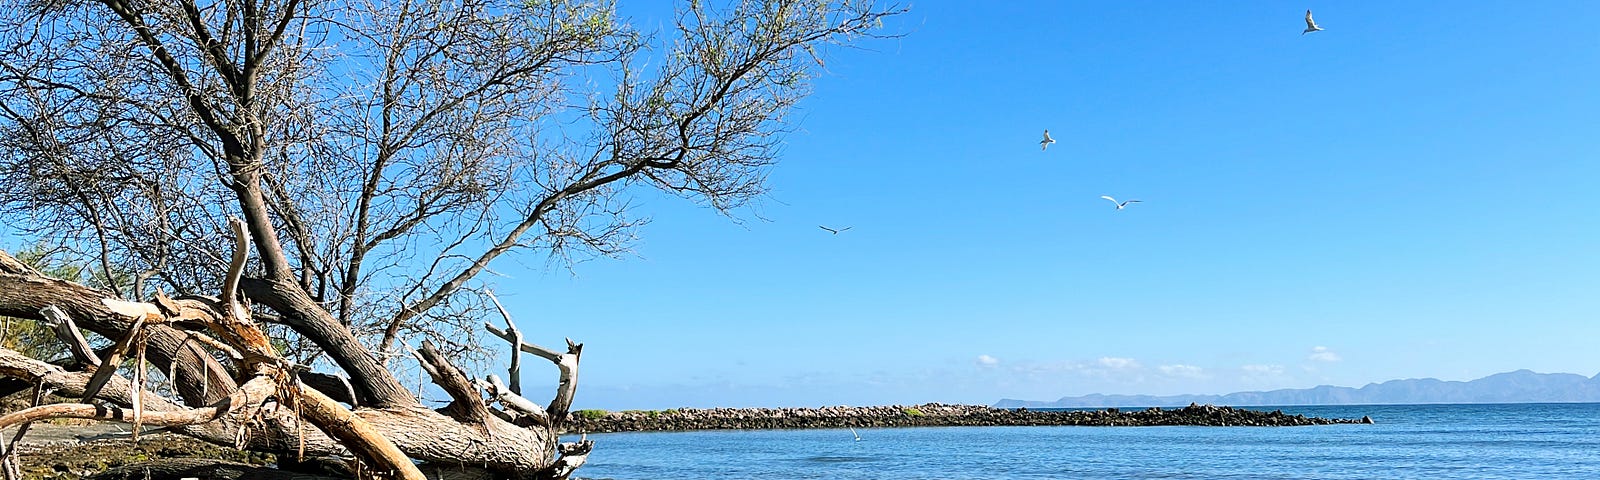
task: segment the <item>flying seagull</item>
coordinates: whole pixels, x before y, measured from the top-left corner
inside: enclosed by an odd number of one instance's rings
[[[852,427],[848,427],[853,434],[855,441],[859,441],[863,440],[861,438]]]
[[[820,228],[829,232],[835,235],[839,234],[841,232],[848,230],[853,227],[848,226],[839,229],[835,229],[824,226],[819,225],[819,229]]]
[[[1302,33],[1302,35],[1316,31],[1324,30],[1316,24],[1313,19],[1311,10],[1308,9],[1305,16],[1305,20],[1307,27]]]
[[[1056,143],[1050,135],[1047,129],[1044,132],[1043,138],[1040,143],[1042,151],[1047,149],[1048,145]]]
[[[1116,205],[1116,210],[1121,210],[1125,208],[1128,204],[1133,203],[1141,203],[1141,200],[1130,200],[1119,202],[1115,199],[1109,196],[1102,195],[1101,198],[1111,201],[1112,203]]]

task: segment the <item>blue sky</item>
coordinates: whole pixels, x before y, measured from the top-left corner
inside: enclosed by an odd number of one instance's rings
[[[953,402],[990,403],[1002,398],[1046,399],[1092,393],[1174,394],[1345,385],[1419,376],[1461,380],[1522,368],[1595,375],[1600,365],[1590,346],[1600,334],[1600,166],[1600,40],[1584,20],[1600,16],[1595,2],[1270,2],[1015,2],[919,2],[890,28],[909,33],[904,39],[868,43],[869,51],[833,51],[770,179],[774,194],[737,223],[681,200],[641,194],[637,207],[652,216],[633,257],[547,270],[541,260],[524,257],[524,267],[503,267],[500,290],[527,330],[553,344],[566,335],[586,343],[579,408],[644,408]],[[1300,36],[1304,9],[1313,8],[1326,31]],[[1144,200],[1118,213],[1100,195]],[[1036,142],[1045,128],[1060,142],[1041,153]],[[529,384],[548,383],[554,372],[528,372]],[[635,11],[637,25],[656,25],[654,12]],[[817,225],[854,228],[835,237]]]

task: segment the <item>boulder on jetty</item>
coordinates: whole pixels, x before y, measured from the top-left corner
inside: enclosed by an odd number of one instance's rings
[[[568,432],[676,431],[726,429],[798,429],[864,427],[974,426],[1295,426],[1372,423],[1370,419],[1334,419],[1285,414],[1280,410],[1268,412],[1220,406],[1191,404],[1187,407],[1167,410],[1156,408],[1137,411],[1124,411],[1113,408],[1098,410],[1048,411],[1021,409],[1005,409],[979,405],[956,405],[930,403],[911,406],[896,405],[859,407],[837,406],[814,408],[728,408],[609,412],[594,410],[573,412],[565,425]]]

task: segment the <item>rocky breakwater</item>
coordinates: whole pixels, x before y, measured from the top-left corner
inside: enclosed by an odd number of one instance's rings
[[[1208,405],[1196,405],[1175,409],[1155,408],[1125,411],[1114,408],[1099,410],[1069,411],[1005,409],[976,405],[952,405],[932,403],[912,406],[894,406],[798,408],[730,408],[608,412],[597,410],[582,410],[572,413],[566,425],[567,432],[678,431],[720,429],[786,429],[942,426],[1148,426],[1175,425],[1198,426],[1295,426],[1372,423],[1371,418],[1351,419],[1334,419],[1285,414],[1281,410],[1269,412]]]

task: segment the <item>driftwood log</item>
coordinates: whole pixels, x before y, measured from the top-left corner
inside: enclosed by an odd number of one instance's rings
[[[351,408],[338,402],[355,400],[361,390],[330,375],[308,373],[278,356],[241,299],[225,294],[216,299],[158,297],[152,302],[129,302],[75,283],[49,278],[29,269],[5,252],[0,252],[0,315],[36,319],[54,325],[85,369],[74,371],[0,348],[0,374],[83,401],[76,403],[41,405],[0,416],[0,430],[53,418],[76,418],[175,428],[178,432],[219,444],[297,456],[352,455],[363,463],[366,477],[425,479],[413,459],[472,467],[487,475],[511,477],[565,478],[586,458],[590,442],[560,448],[571,455],[551,459],[543,446],[553,445],[575,388],[579,344],[569,343],[569,353],[559,354],[526,342],[516,346],[546,354],[561,370],[562,386],[548,407],[540,408],[515,393],[491,389],[492,401],[516,406],[505,411],[490,410],[480,387],[426,341],[417,356],[437,384],[452,396],[453,402],[437,410],[425,408],[407,393],[407,401],[384,400],[372,383],[350,382],[366,386],[367,407]],[[174,373],[181,397],[196,399],[197,405],[182,404],[135,385],[145,385],[119,375],[114,365],[131,351],[138,351],[161,371]],[[118,339],[104,361],[70,330],[80,326],[108,338]],[[234,221],[237,251],[227,285],[238,281],[250,244],[243,222]],[[195,472],[200,470],[162,467],[154,471]],[[542,413],[537,421],[527,421],[533,410]],[[251,471],[222,469],[249,477]]]

